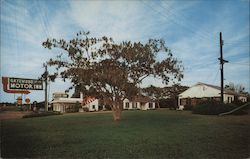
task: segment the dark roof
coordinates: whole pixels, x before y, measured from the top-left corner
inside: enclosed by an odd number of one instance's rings
[[[153,100],[146,96],[136,96],[131,99],[135,102],[152,102]]]

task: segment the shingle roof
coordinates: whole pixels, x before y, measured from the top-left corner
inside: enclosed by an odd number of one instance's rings
[[[149,98],[150,97],[142,96],[135,96],[133,99],[134,102],[150,102],[153,100]]]

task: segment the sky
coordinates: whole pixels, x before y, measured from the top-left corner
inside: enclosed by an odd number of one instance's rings
[[[182,85],[191,86],[199,82],[220,86],[220,68],[218,59],[220,55],[219,34],[221,31],[224,42],[223,49],[224,58],[230,62],[224,65],[224,84],[234,83],[243,85],[249,93],[250,91],[250,72],[249,68],[250,58],[249,42],[250,38],[249,27],[249,0],[189,0],[191,1],[177,0],[152,1],[148,0],[119,0],[101,1],[95,0],[91,1],[79,0],[0,0],[1,4],[1,13],[0,70],[0,75],[6,77],[15,77],[37,79],[44,71],[43,64],[51,58],[55,57],[61,52],[58,49],[50,50],[43,48],[42,43],[48,38],[64,39],[69,40],[75,37],[76,33],[83,30],[90,31],[90,36],[97,37],[107,36],[113,38],[116,42],[127,41],[141,42],[145,43],[149,38],[164,39],[168,48],[172,51],[174,57],[181,61],[184,67],[184,77],[181,83]],[[53,92],[64,91],[71,85],[70,82],[63,82],[62,79],[58,79],[54,82],[49,84],[49,99],[51,99]],[[13,102],[19,95],[8,94],[4,92],[1,83],[0,102]],[[32,92],[24,97],[30,97],[31,101],[42,101],[44,98],[44,91],[30,91]],[[142,87],[153,85],[162,87],[166,86],[158,80],[151,78],[147,78],[142,82]],[[162,59],[164,55],[159,55],[156,59]]]

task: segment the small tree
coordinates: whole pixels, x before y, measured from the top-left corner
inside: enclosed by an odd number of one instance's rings
[[[151,85],[148,87],[142,89],[144,93],[148,94],[147,95],[152,97],[156,99],[157,104],[158,108],[160,108],[160,104],[159,104],[161,99],[165,99],[168,98],[172,100],[174,105],[171,107],[176,107],[177,103],[176,105],[177,95],[189,88],[186,86],[182,86],[178,84],[174,84],[173,86],[169,87],[162,87],[164,88],[158,87],[154,87],[156,86]]]
[[[225,85],[225,89],[231,90],[237,93],[247,94],[246,90],[245,92],[245,87],[243,85],[239,84],[235,84],[231,82],[227,85]]]
[[[173,57],[171,52],[165,45],[164,40],[155,40],[151,39],[145,44],[138,42],[133,43],[129,41],[122,42],[118,44],[115,43],[112,38],[102,37],[101,38],[89,37],[89,32],[79,32],[74,39],[67,41],[63,39],[58,40],[54,39],[48,39],[43,44],[44,47],[50,49],[59,48],[65,51],[55,58],[48,61],[49,66],[55,66],[59,74],[65,79],[71,79],[73,86],[85,91],[95,92],[95,96],[103,98],[112,108],[114,120],[116,121],[121,119],[122,102],[125,98],[129,98],[129,99],[138,93],[138,85],[147,77],[151,76],[159,78],[166,84],[171,80],[177,79],[179,82],[183,77],[183,67],[177,59]],[[157,54],[160,52],[164,52],[168,57],[160,61],[156,61]]]
[[[162,99],[167,96],[167,95],[163,88],[152,86],[154,85],[149,85],[151,86],[142,89],[143,92],[147,94],[147,96],[149,96],[155,99],[157,104],[157,107],[160,108],[160,104],[159,103],[160,99]]]

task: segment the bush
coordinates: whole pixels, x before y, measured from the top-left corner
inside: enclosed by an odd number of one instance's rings
[[[193,110],[193,106],[191,105],[185,105],[184,108],[184,110]]]
[[[110,105],[105,105],[105,110],[112,110]]]
[[[59,112],[39,112],[41,113],[37,113],[26,115],[24,115],[23,118],[27,118],[38,117],[48,116],[55,115],[61,115],[61,113]]]
[[[82,111],[89,112],[89,108],[87,107],[83,107],[82,109],[84,110]]]
[[[245,103],[241,101],[236,98],[232,103],[238,106],[240,106],[244,104]]]
[[[218,115],[218,114],[230,111],[238,107],[236,104],[231,103],[227,104],[223,104],[219,102],[215,101],[207,101],[203,103],[194,107],[192,112],[195,114],[210,115]],[[235,115],[247,114],[247,113],[246,109],[241,109],[233,113]]]
[[[177,108],[177,101],[176,103],[177,100],[173,98],[170,98],[166,99],[160,99],[159,102],[160,108],[168,108],[173,109],[173,110]]]

